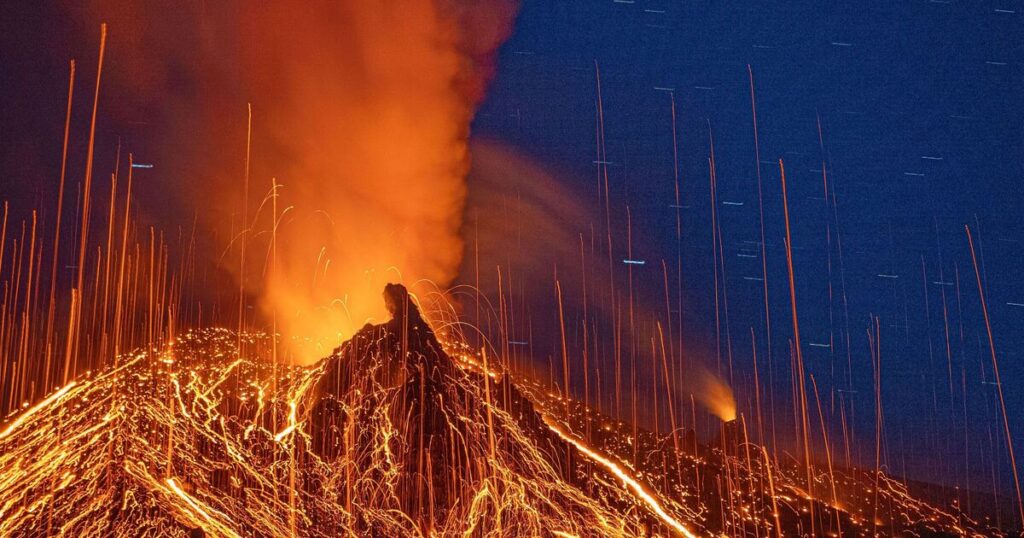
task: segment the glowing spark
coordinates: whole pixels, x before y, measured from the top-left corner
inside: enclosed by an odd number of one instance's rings
[[[66,394],[69,390],[75,386],[76,382],[72,381],[63,388],[44,400],[29,409],[12,422],[3,432],[0,432],[0,439],[4,439],[8,436],[31,416],[38,411],[56,401]]]
[[[692,533],[687,527],[667,513],[659,502],[637,481],[628,474],[617,464],[594,451],[573,437],[565,433],[551,422],[546,420],[548,427],[561,438],[574,446],[588,457],[602,465],[621,480],[662,520],[681,534],[689,538],[696,538],[696,534]]]
[[[280,443],[284,437],[285,437],[295,430],[296,426],[296,406],[295,402],[289,402],[290,410],[288,419],[290,424],[283,430],[274,436],[275,441]]]
[[[169,487],[196,512],[200,515],[208,522],[229,535],[238,538],[242,538],[236,533],[217,521],[206,512],[198,501],[194,499],[178,486],[174,478],[169,478],[165,480]]]

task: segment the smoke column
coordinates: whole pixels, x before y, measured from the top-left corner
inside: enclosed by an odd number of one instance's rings
[[[277,208],[289,208],[278,229],[276,264],[271,262],[261,303],[265,311],[274,310],[286,336],[314,339],[320,346],[295,346],[301,360],[318,358],[371,318],[384,318],[380,293],[385,281],[402,280],[413,285],[424,279],[445,287],[457,275],[463,249],[460,233],[468,169],[468,127],[490,70],[488,57],[509,29],[511,6],[492,3],[484,7],[434,0],[403,2],[326,2],[302,9],[275,3],[254,17],[252,35],[261,36],[251,51],[257,85],[274,98],[259,103],[273,137],[270,144],[282,153],[277,174],[283,186]]]
[[[579,180],[567,181],[562,171],[540,162],[500,141],[478,138],[472,143],[473,169],[470,175],[471,188],[463,234],[473,250],[463,260],[461,282],[474,282],[479,264],[481,289],[498,290],[497,269],[501,271],[506,281],[514,281],[514,289],[506,300],[514,303],[527,317],[534,316],[535,328],[528,332],[536,370],[515,372],[559,383],[558,378],[550,378],[541,363],[545,354],[557,356],[561,342],[557,329],[545,331],[543,327],[558,327],[559,306],[552,292],[556,273],[563,289],[568,320],[581,320],[582,288],[589,286],[589,318],[593,346],[605,346],[607,361],[603,364],[592,361],[590,369],[604,368],[605,380],[611,376],[610,339],[615,323],[609,304],[599,293],[606,286],[603,253],[593,254],[593,230],[603,227],[596,205],[587,201],[587,194],[573,190],[568,186],[585,184]],[[678,394],[692,394],[698,402],[725,422],[736,418],[736,403],[731,387],[706,365],[713,356],[699,344],[703,337],[695,334],[688,336],[690,343],[682,351],[686,375],[672,390]],[[638,320],[664,310],[657,289],[654,296],[638,296],[636,308]],[[654,357],[646,356],[638,361],[640,390],[654,390],[653,386],[645,384],[651,377],[650,367],[659,368]],[[588,254],[590,280],[587,284],[581,277],[581,244]],[[571,327],[569,333],[577,335],[569,345],[576,353],[583,348],[579,326]],[[475,322],[483,328],[493,324],[481,318]],[[582,378],[583,371],[571,374],[576,381]],[[642,239],[637,239],[633,245],[640,252]],[[581,367],[581,361],[574,360],[574,367]]]
[[[246,316],[268,326],[274,320],[296,362],[309,362],[324,355],[368,321],[385,317],[380,292],[385,282],[401,280],[423,296],[435,284],[443,288],[457,276],[464,248],[460,234],[466,191],[469,126],[493,69],[493,53],[510,31],[517,5],[511,1],[412,0],[388,2],[314,0],[310,2],[234,2],[183,6],[172,11],[101,2],[94,6],[95,16],[109,21],[119,82],[128,97],[117,108],[135,111],[121,121],[144,119],[161,138],[148,155],[166,180],[168,207],[149,207],[151,213],[195,214],[200,234],[214,238],[208,257],[239,281],[255,311]],[[250,172],[244,181],[247,103],[253,107]],[[218,291],[225,312],[231,312],[230,299]]]

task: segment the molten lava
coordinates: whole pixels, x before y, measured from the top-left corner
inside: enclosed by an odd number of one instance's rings
[[[789,534],[799,532],[817,512],[848,533],[862,534],[870,527],[871,485],[877,481],[887,526],[916,534],[986,532],[961,514],[933,507],[909,495],[900,482],[865,472],[836,473],[841,495],[834,506],[801,490],[803,468],[770,462],[760,451],[738,448],[742,430],[730,423],[731,448],[709,448],[690,441],[677,451],[668,436],[643,431],[634,438],[629,427],[574,402],[551,396],[541,385],[514,383],[508,375],[484,375],[470,349],[451,334],[439,340],[403,287],[389,285],[385,299],[393,319],[381,325],[368,324],[330,356],[311,367],[282,366],[266,360],[273,343],[263,335],[237,335],[221,328],[190,332],[162,349],[144,350],[123,357],[120,366],[81,377],[10,419],[0,431],[0,532],[5,536],[65,535],[84,536],[184,535],[264,536],[608,536]],[[263,357],[240,357],[238,343]],[[827,475],[814,469],[822,491]]]

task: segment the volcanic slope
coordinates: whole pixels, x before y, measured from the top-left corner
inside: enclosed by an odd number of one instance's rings
[[[692,432],[676,437],[643,431],[634,439],[632,427],[551,393],[542,385],[483,370],[480,357],[455,336],[439,340],[401,286],[389,286],[384,297],[394,317],[382,325],[369,325],[312,368],[274,364],[270,337],[218,329],[193,330],[164,346],[123,356],[116,367],[82,376],[0,424],[0,536],[580,536],[788,536],[815,533],[865,537],[875,532],[931,536],[996,535],[953,509],[938,509],[911,496],[900,482],[890,478],[872,473],[813,470],[811,494],[807,493],[804,465],[774,465],[760,447],[740,441],[744,429],[736,422],[723,426],[721,443],[700,446]]]

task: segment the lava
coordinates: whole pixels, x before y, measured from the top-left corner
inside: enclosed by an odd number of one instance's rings
[[[693,536],[793,533],[809,524],[810,507],[832,510],[846,535],[863,535],[868,529],[874,473],[812,469],[813,481],[834,480],[841,494],[835,507],[803,490],[805,467],[772,462],[764,449],[745,450],[737,420],[729,424],[728,446],[676,450],[670,438],[642,430],[635,438],[630,428],[572,400],[547,395],[542,386],[508,375],[485,375],[483,357],[453,335],[438,339],[403,291],[389,298],[395,318],[386,324],[366,326],[333,354],[311,367],[277,366],[267,359],[274,342],[268,336],[213,329],[188,331],[160,349],[139,350],[123,357],[118,366],[78,378],[10,419],[0,436],[0,534],[17,536],[59,533],[79,536],[182,535],[199,530],[210,536],[467,535],[646,536],[666,533]],[[878,474],[883,519],[900,518],[900,526],[920,533],[986,534],[962,514],[934,507],[910,495],[899,482]],[[643,459],[631,462],[632,445],[642,447]],[[239,355],[238,341],[257,355]],[[573,431],[592,431],[590,439]]]

